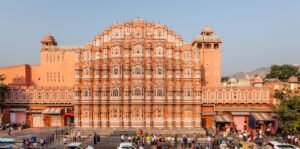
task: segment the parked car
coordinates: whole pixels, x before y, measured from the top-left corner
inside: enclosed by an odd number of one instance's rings
[[[133,146],[131,142],[123,142],[121,143],[120,143],[119,147],[116,148],[118,149],[137,149],[134,147]]]
[[[65,149],[94,149],[94,147],[84,144],[83,144],[80,142],[72,142],[74,143],[70,143]]]
[[[289,144],[285,143],[281,143],[277,141],[269,141],[267,145],[266,146],[267,149],[300,149],[299,147]]]

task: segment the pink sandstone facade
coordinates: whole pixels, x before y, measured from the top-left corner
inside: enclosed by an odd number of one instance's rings
[[[270,95],[270,88],[263,85],[263,79],[256,77],[251,86],[241,87],[221,87],[221,43],[220,36],[214,35],[211,28],[205,27],[200,35],[196,35],[191,43],[183,43],[183,38],[162,24],[156,24],[138,19],[133,21],[114,24],[100,34],[96,35],[93,42],[81,47],[68,47],[58,46],[54,38],[50,35],[45,36],[41,43],[41,65],[23,65],[0,68],[0,74],[6,74],[6,82],[10,87],[5,102],[7,115],[3,117],[3,122],[19,123],[24,122],[33,127],[61,126],[72,125],[79,127],[147,127],[151,128],[178,127],[214,127],[214,116],[219,114],[232,116],[232,112],[270,111],[269,107],[272,102]],[[241,116],[235,121],[248,119]]]

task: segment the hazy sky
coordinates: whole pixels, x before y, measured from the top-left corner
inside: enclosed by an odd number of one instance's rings
[[[121,22],[125,20],[134,19],[138,17],[152,21],[164,24],[176,32],[183,36],[184,42],[190,42],[195,35],[200,33],[203,27],[208,26],[213,28],[214,34],[221,35],[222,43],[222,75],[226,75],[241,71],[248,71],[256,68],[273,64],[291,64],[300,63],[300,0],[253,0],[249,1],[241,0],[232,1],[228,0],[209,0],[204,1],[196,0],[195,1],[185,0],[178,1],[174,0],[122,0],[92,1],[84,0],[80,1],[70,0],[44,0],[40,1],[34,0],[19,1],[11,0],[2,1],[0,3],[0,67],[23,64],[40,64],[40,40],[48,33],[53,34],[59,45],[83,45],[87,42],[92,41],[95,35],[102,32],[105,28],[117,21]]]

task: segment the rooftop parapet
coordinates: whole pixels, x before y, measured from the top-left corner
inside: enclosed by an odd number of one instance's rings
[[[218,35],[196,35],[193,39],[192,43],[199,42],[221,42],[221,37]]]
[[[54,50],[52,51],[59,50],[73,50],[84,49],[85,46],[60,46],[46,45],[42,45],[41,50]]]

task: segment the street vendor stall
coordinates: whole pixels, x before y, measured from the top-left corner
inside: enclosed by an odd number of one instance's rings
[[[267,128],[267,126],[273,126],[274,122],[274,121],[270,115],[269,113],[259,112],[251,112],[251,115],[249,117],[249,127],[255,130],[260,130],[258,129],[265,131]]]
[[[215,115],[214,118],[215,124],[217,129],[219,129],[219,131],[227,131],[225,130],[233,126],[233,122],[232,118],[228,115]]]

